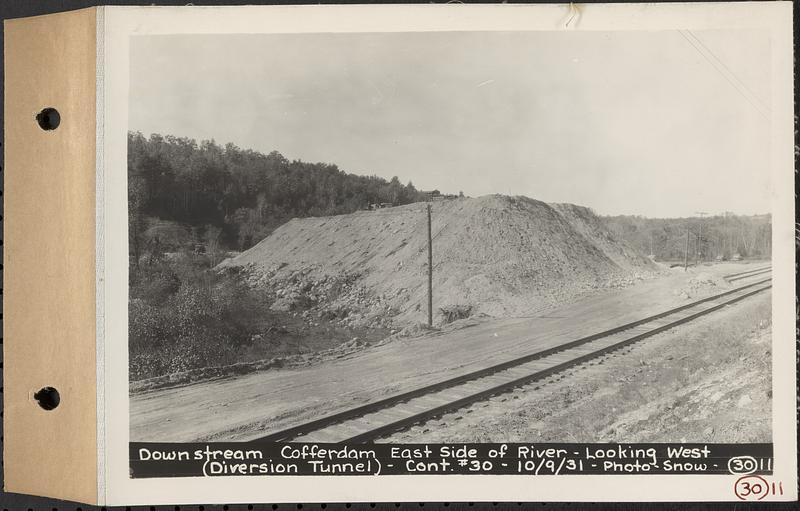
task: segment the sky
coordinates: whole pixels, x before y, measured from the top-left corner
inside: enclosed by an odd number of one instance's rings
[[[652,217],[694,216],[696,212],[764,213],[770,210],[769,156],[770,52],[768,35],[757,31],[676,31],[576,32],[450,32],[426,33],[167,35],[131,37],[129,130],[229,143],[267,153],[275,149],[290,159],[337,164],[343,171],[410,181],[419,189],[477,196],[496,193],[588,206],[601,214],[635,214]]]

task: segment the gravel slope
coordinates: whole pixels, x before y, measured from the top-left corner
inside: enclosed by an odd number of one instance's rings
[[[570,301],[595,289],[611,287],[652,275],[657,266],[615,237],[589,209],[567,204],[551,205],[525,197],[489,196],[432,202],[433,220],[435,323],[441,320],[438,308],[456,305],[470,307],[472,312],[497,317],[518,316]],[[407,326],[425,320],[427,297],[427,234],[425,202],[411,205],[330,217],[293,219],[251,249],[223,262],[221,266],[245,266],[249,270],[251,283],[277,293],[277,306],[289,310],[310,309],[339,319],[342,323]]]

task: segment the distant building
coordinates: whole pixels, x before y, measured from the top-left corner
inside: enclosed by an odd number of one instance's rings
[[[436,190],[426,191],[419,191],[423,194],[429,199],[433,199],[441,196],[441,192],[437,189]]]

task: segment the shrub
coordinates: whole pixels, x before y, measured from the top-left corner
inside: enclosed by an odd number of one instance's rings
[[[470,317],[472,310],[472,305],[451,305],[443,307],[439,309],[443,319],[443,323],[447,324],[460,319],[464,319]]]
[[[258,295],[245,284],[238,270],[230,270],[222,272],[204,271],[191,263],[175,262],[169,264],[163,263],[144,268],[132,275],[129,308],[129,352],[131,380],[137,380],[197,368],[230,364],[236,362],[241,349],[250,343],[253,323],[257,318]]]
[[[129,272],[129,290],[131,299],[139,298],[149,303],[161,302],[169,296],[177,292],[181,282],[177,269],[178,265],[174,262],[160,260],[149,264],[131,265]]]

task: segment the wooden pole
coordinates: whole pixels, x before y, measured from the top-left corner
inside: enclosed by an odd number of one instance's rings
[[[433,313],[432,308],[433,304],[432,295],[432,240],[431,217],[431,205],[427,203],[428,236],[428,326],[432,328],[433,322]]]
[[[701,252],[701,248],[702,226],[702,215],[701,217],[698,235],[697,234],[696,251],[697,251],[696,258],[696,266],[699,261],[700,256]]]
[[[701,240],[704,242],[702,235],[703,219],[709,213],[703,212],[695,212],[699,217],[699,233],[697,236],[696,250],[697,252],[696,257],[696,261],[702,258],[705,261],[705,254],[703,253],[701,254],[702,247],[701,244]]]
[[[684,270],[687,271],[688,266],[688,262],[689,240],[689,227],[687,226],[686,232],[685,251]]]

